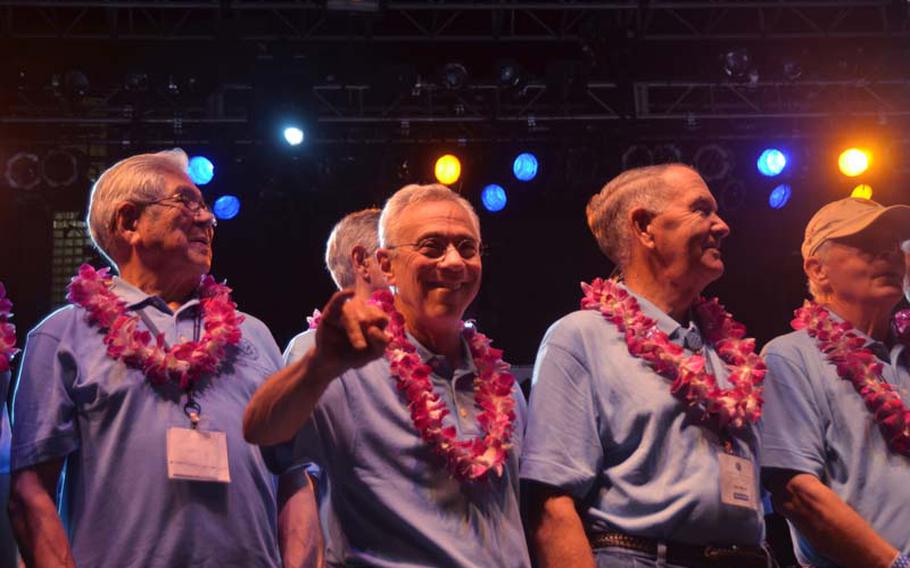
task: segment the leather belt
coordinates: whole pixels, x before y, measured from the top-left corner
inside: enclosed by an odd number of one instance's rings
[[[765,551],[758,547],[736,546],[724,547],[695,545],[673,542],[666,542],[666,563],[686,566],[692,568],[720,568],[725,567],[748,568],[768,568],[768,559]],[[635,551],[657,557],[658,552],[658,540],[612,532],[597,532],[587,534],[592,549],[611,547],[616,547]]]

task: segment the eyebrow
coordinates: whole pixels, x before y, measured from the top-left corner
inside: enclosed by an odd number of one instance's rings
[[[712,209],[716,208],[716,202],[712,199],[707,197],[701,196],[692,201],[692,206],[698,206],[705,205],[711,207]]]

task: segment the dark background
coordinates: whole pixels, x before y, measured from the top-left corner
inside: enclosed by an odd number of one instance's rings
[[[847,195],[859,181],[873,185],[874,198],[886,204],[909,201],[906,128],[910,102],[907,2],[790,2],[784,7],[758,2],[495,3],[491,2],[378,3],[374,12],[371,2],[74,2],[0,2],[0,167],[0,275],[15,303],[20,337],[61,300],[51,294],[52,215],[59,210],[83,212],[90,185],[101,170],[127,155],[178,146],[213,159],[217,176],[203,190],[211,199],[228,192],[243,199],[240,216],[218,225],[214,273],[233,285],[240,308],[265,320],[281,345],[305,326],[305,317],[331,294],[332,286],[321,260],[330,227],[346,212],[377,204],[406,182],[431,182],[433,161],[445,151],[462,159],[463,176],[454,187],[477,206],[490,253],[485,259],[484,286],[470,313],[515,363],[530,363],[547,325],[578,306],[580,281],[609,274],[612,267],[598,251],[583,219],[586,200],[626,165],[679,159],[703,171],[733,232],[723,248],[728,273],[710,288],[761,342],[788,330],[789,315],[805,294],[798,249],[806,220],[824,203]],[[844,147],[859,144],[875,151],[871,172],[854,180],[837,173],[836,157]],[[37,186],[26,190],[10,182],[10,160],[21,151],[38,157]],[[778,179],[759,176],[754,163],[763,147],[786,149],[791,163]],[[527,184],[511,176],[511,161],[519,151],[535,151],[541,164],[538,177]],[[489,214],[480,204],[480,188],[494,182],[505,186],[510,201],[504,211]],[[304,125],[308,140],[292,149],[281,141],[281,127],[293,119]],[[792,185],[793,197],[783,210],[770,209],[767,195],[782,181]],[[462,85],[448,89],[442,68],[456,62],[468,71]],[[58,188],[46,180],[69,175],[55,151],[75,157],[76,176]],[[521,78],[514,85],[498,77],[503,63],[513,64]]]

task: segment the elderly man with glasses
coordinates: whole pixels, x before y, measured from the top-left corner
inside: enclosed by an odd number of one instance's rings
[[[799,563],[819,567],[905,568],[910,566],[910,504],[907,494],[910,471],[910,322],[893,314],[902,299],[906,265],[900,242],[910,238],[910,206],[898,205],[887,207],[868,199],[847,198],[829,203],[816,212],[807,225],[801,251],[811,299],[796,311],[792,324],[795,331],[772,340],[764,349],[768,368],[765,394],[767,411],[762,420],[762,477],[776,507],[789,521]]]
[[[387,201],[380,219],[379,265],[394,293],[380,292],[367,304],[350,289],[336,293],[328,303],[316,332],[315,345],[300,359],[270,378],[254,397],[243,420],[248,440],[262,444],[291,443],[296,454],[313,457],[323,468],[332,485],[323,522],[327,539],[326,561],[329,565],[410,566],[476,566],[521,567],[529,565],[518,500],[518,460],[523,430],[524,400],[501,356],[477,330],[462,321],[464,312],[479,290],[482,269],[479,219],[469,203],[445,186],[410,186],[402,188]]]
[[[68,290],[72,304],[50,315],[29,333],[13,404],[12,493],[10,508],[17,538],[28,566],[131,567],[219,566],[280,567],[276,534],[275,484],[257,447],[244,442],[240,423],[244,407],[265,377],[281,367],[281,353],[263,322],[237,311],[227,287],[207,276],[211,266],[214,219],[199,190],[187,176],[187,156],[179,150],[128,157],[101,174],[92,190],[87,221],[93,242],[118,270],[117,278],[84,265]]]

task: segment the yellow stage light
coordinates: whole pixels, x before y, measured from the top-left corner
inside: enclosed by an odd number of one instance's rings
[[[455,156],[451,154],[447,154],[439,157],[435,164],[435,176],[438,181],[443,184],[448,185],[454,184],[460,178],[461,170],[461,165],[459,159]]]
[[[872,187],[867,184],[859,184],[853,189],[851,193],[851,197],[867,199],[871,199],[873,194]]]
[[[871,162],[871,153],[857,148],[849,148],[840,154],[838,164],[841,172],[848,177],[855,177],[865,172],[868,168]]]

